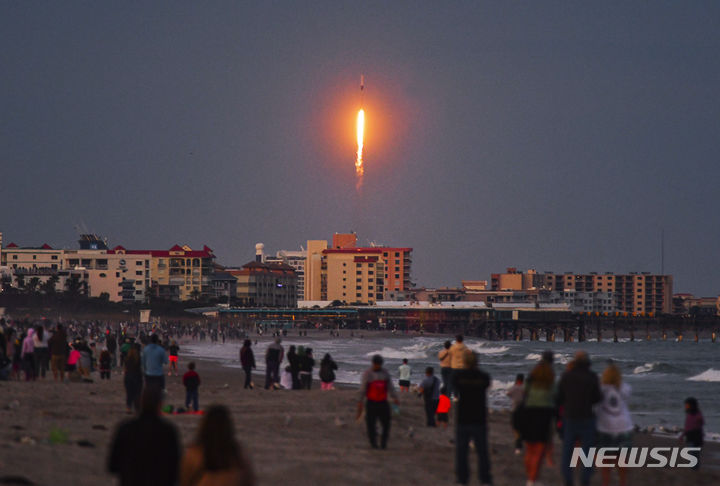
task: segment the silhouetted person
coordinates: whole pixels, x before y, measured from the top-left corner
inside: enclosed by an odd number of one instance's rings
[[[162,391],[154,386],[145,390],[142,397],[142,408],[140,416],[119,425],[111,444],[108,465],[109,472],[118,475],[122,486],[175,486],[177,482],[180,457],[180,444],[175,426],[160,417],[161,397]]]
[[[388,395],[394,399],[394,403],[398,405],[398,399],[393,387],[391,375],[382,367],[383,359],[380,355],[374,355],[372,359],[372,367],[364,372],[361,383],[359,400],[357,408],[357,415],[359,420],[365,405],[367,430],[370,443],[373,448],[378,448],[377,439],[376,422],[380,420],[382,431],[380,447],[385,450],[390,430],[391,412],[388,400]]]
[[[181,463],[180,486],[210,485],[217,486],[251,486],[256,484],[251,466],[244,456],[241,446],[235,439],[235,432],[230,413],[225,406],[213,405],[207,411],[203,418],[194,441],[187,449]]]
[[[244,387],[245,389],[252,388],[252,369],[256,368],[256,364],[253,351],[251,347],[251,342],[249,339],[245,339],[243,345],[240,350],[240,357],[241,365],[245,373],[245,382]]]

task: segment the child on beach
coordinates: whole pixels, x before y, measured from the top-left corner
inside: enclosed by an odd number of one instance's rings
[[[681,439],[684,438],[689,447],[696,447],[701,448],[703,445],[703,435],[704,419],[699,407],[697,399],[693,397],[689,397],[684,400],[686,416],[684,429],[681,435]],[[700,451],[692,452],[698,458],[698,464],[692,469],[698,469],[700,465]]]
[[[106,347],[104,348],[100,355],[99,360],[99,370],[101,379],[110,379],[112,356]]]
[[[399,387],[401,392],[408,392],[409,390],[410,384],[411,368],[408,364],[408,359],[403,359],[403,364],[399,368]]]
[[[198,400],[199,401],[198,389],[200,384],[200,378],[198,374],[195,370],[195,363],[191,361],[188,365],[188,370],[183,377],[183,384],[186,389],[186,395],[185,406],[188,410],[192,401],[193,409],[196,413],[199,408]]]
[[[168,348],[169,352],[169,358],[170,370],[167,372],[169,377],[174,371],[175,376],[178,376],[177,368],[179,347],[174,339]]]
[[[440,395],[436,412],[437,414],[437,422],[442,424],[443,428],[448,428],[448,421],[449,413],[451,406],[451,401],[448,395],[447,387],[443,386],[440,391]]]

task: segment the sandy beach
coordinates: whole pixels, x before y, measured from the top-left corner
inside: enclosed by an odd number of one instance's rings
[[[312,391],[288,391],[242,390],[243,372],[223,367],[210,361],[196,360],[202,381],[200,392],[201,407],[214,403],[227,404],[233,413],[238,436],[253,464],[260,484],[330,485],[411,484],[454,484],[454,446],[450,443],[453,421],[447,430],[425,428],[421,399],[413,394],[401,395],[401,415],[393,420],[389,447],[387,451],[370,450],[365,434],[364,423],[355,422],[354,415],[357,394],[352,388],[322,393],[316,380]],[[84,485],[117,484],[117,480],[105,471],[107,451],[115,426],[126,417],[121,373],[113,373],[110,381],[101,381],[94,376],[94,383],[56,383],[50,379],[34,382],[0,382],[0,478],[19,475],[34,484]],[[494,412],[489,419],[491,459],[495,485],[525,485],[522,456],[514,456],[507,412]],[[718,444],[708,444],[704,453],[704,468],[699,471],[660,469],[644,469],[630,472],[629,485],[720,485],[720,474],[712,465],[718,466]],[[177,426],[185,445],[192,440],[200,417],[189,415],[170,415],[166,417]],[[166,403],[181,407],[185,397],[181,377],[168,377]],[[636,433],[635,445],[678,445],[677,441]],[[540,480],[545,484],[562,484],[558,466],[543,468]],[[50,443],[52,429],[67,437],[65,443]],[[559,443],[556,439],[554,461],[559,464]],[[591,484],[600,486],[600,475],[596,473]],[[188,361],[181,356],[181,370]]]

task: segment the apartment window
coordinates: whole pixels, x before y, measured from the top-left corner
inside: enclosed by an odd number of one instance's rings
[[[388,253],[386,252],[384,252],[383,255],[386,259],[388,257]]]
[[[58,258],[58,256],[56,255],[52,255],[51,258],[53,260],[57,260]]]
[[[144,263],[140,260],[139,260],[137,261],[136,262],[136,266],[142,266],[143,264]]]
[[[15,260],[19,259],[18,258],[18,257],[17,255],[13,255],[12,259]]]
[[[143,274],[144,273],[140,270],[139,270],[137,271],[136,272],[136,276],[142,276]]]
[[[120,276],[120,272],[116,272],[116,278],[119,278]]]
[[[57,270],[58,267],[57,264],[52,264],[51,267],[53,270]]]
[[[142,290],[139,290],[135,291],[135,294],[138,295],[142,295]]]
[[[400,278],[399,274],[395,274],[394,277],[395,279],[399,279]]]
[[[374,290],[374,286],[368,286],[368,290],[370,291]]]
[[[344,268],[346,266],[346,262],[343,262],[342,266],[343,265]]]
[[[395,260],[395,265],[398,266],[400,265],[400,261],[399,260]]]
[[[363,297],[362,296],[362,294],[360,293],[356,293],[356,297],[359,298]]]
[[[362,271],[361,270],[357,270],[356,273],[356,275],[362,275]]]
[[[99,276],[101,278],[105,278],[106,276],[106,274],[104,273],[100,273]]]
[[[400,256],[399,252],[395,252],[395,257],[399,257]]]
[[[36,255],[33,255],[33,260],[36,260]]]
[[[368,275],[374,275],[374,271],[370,270],[369,272],[368,270]]]
[[[356,283],[361,283],[362,281],[362,279],[361,278],[357,278],[356,281]]]

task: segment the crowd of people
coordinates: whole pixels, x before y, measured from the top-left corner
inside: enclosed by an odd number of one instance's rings
[[[211,484],[253,484],[252,470],[233,436],[230,414],[224,407],[211,406],[207,409],[195,443],[181,456],[173,426],[159,415],[165,384],[165,374],[178,376],[180,348],[178,339],[223,339],[224,333],[178,326],[170,330],[137,325],[105,325],[101,323],[21,323],[0,321],[0,379],[43,380],[51,370],[54,380],[90,380],[90,372],[98,371],[100,379],[110,379],[114,369],[121,367],[128,411],[137,416],[119,427],[113,445],[108,469],[120,475],[121,484],[205,484],[206,478],[231,478],[234,482],[219,482]],[[553,352],[547,350],[527,375],[519,374],[507,393],[512,405],[510,430],[514,435],[514,452],[523,457],[528,486],[536,486],[543,464],[553,467],[553,438],[556,433],[561,441],[560,467],[566,486],[575,484],[574,470],[570,464],[574,448],[581,447],[586,455],[590,447],[631,447],[634,427],[628,405],[631,389],[615,364],[609,361],[599,377],[592,369],[589,354],[579,350],[557,378]],[[492,382],[490,376],[479,368],[477,357],[458,334],[454,343],[447,341],[438,355],[440,378],[433,367],[425,367],[422,379],[413,387],[411,365],[405,358],[396,373],[400,394],[417,393],[424,401],[425,425],[448,427],[450,409],[454,409],[455,474],[460,485],[469,482],[468,456],[471,442],[477,455],[477,469],[481,484],[492,484],[487,425],[487,394]],[[264,349],[265,389],[311,390],[314,370],[318,365],[322,391],[333,389],[338,365],[328,353],[317,363],[309,346],[289,346],[286,353],[279,332]],[[384,358],[376,354],[362,376],[357,405],[358,420],[364,415],[369,443],[373,449],[387,449],[392,418],[398,411],[399,393],[395,391],[395,378],[384,366]],[[686,420],[682,436],[689,446],[702,447],[704,421],[695,397],[686,399]],[[142,463],[144,450],[161,450],[167,467],[148,483],[141,482],[132,464]],[[186,391],[185,410],[200,412],[199,390],[201,379],[192,361],[181,379]],[[257,368],[253,341],[244,338],[238,357],[245,374],[244,389],[254,388],[253,371]],[[581,485],[588,485],[594,468],[585,465],[578,467]],[[615,464],[621,486],[627,483],[627,470]],[[611,468],[602,468],[602,485],[609,485]],[[232,337],[239,340],[248,336],[239,332]],[[378,438],[377,421],[381,429]]]

